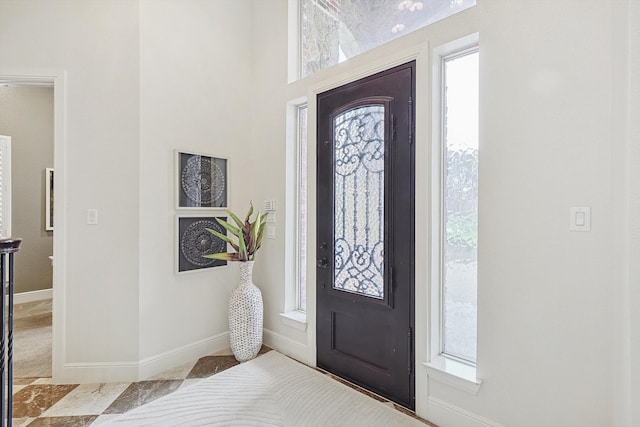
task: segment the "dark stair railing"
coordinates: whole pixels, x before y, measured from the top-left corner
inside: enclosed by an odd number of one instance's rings
[[[0,311],[0,316],[2,319],[2,335],[0,343],[0,403],[0,426],[12,427],[12,418],[13,362],[13,314],[14,292],[14,255],[19,249],[22,239],[15,239],[9,238],[0,240],[0,274],[2,286],[2,292],[3,300]]]

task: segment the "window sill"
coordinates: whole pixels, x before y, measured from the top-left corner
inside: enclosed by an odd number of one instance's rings
[[[427,374],[429,378],[448,385],[476,396],[481,386],[482,381],[476,377],[476,370],[475,366],[471,366],[456,360],[442,356],[436,356],[430,363],[424,362],[423,364],[427,369]]]
[[[283,324],[293,328],[301,331],[305,331],[307,327],[306,317],[306,313],[301,311],[289,311],[291,312],[282,313],[280,314]]]

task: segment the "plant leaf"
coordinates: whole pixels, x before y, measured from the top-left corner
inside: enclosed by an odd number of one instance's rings
[[[244,236],[240,236],[238,243],[239,248],[237,253],[238,255],[238,260],[243,261],[247,261],[248,259],[248,254]]]
[[[215,230],[208,228],[205,229],[215,236],[226,242],[232,246],[237,252],[238,249],[238,245],[227,236]]]
[[[266,222],[262,222],[260,225],[257,236],[256,241],[256,251],[261,247],[261,243],[263,238],[264,229],[266,224]]]
[[[254,209],[253,206],[252,201],[250,201],[250,207],[247,214],[245,219],[245,223],[248,222],[249,222],[250,217],[253,213]]]
[[[237,225],[239,229],[243,227],[243,223],[237,215],[232,212],[232,211],[227,209],[226,211],[232,218]]]
[[[238,228],[221,219],[216,217],[216,221],[226,229],[234,235],[240,239],[241,239],[242,235],[242,231]]]
[[[238,254],[236,253],[217,253],[215,254],[211,254],[203,255],[204,259],[205,258],[228,261],[238,261]]]

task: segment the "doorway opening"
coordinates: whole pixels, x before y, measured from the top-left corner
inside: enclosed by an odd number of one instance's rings
[[[0,88],[15,91],[39,92],[41,94],[48,91],[49,128],[47,141],[48,147],[43,146],[42,151],[48,149],[50,157],[46,164],[36,164],[33,157],[35,153],[32,146],[27,147],[24,137],[13,134],[13,183],[14,209],[16,205],[16,185],[15,172],[17,168],[30,169],[29,176],[40,188],[23,191],[20,187],[20,193],[37,193],[31,203],[39,207],[31,206],[38,217],[37,225],[27,225],[29,232],[19,220],[13,214],[12,236],[24,239],[21,251],[16,257],[16,296],[14,304],[22,310],[14,313],[16,334],[22,333],[19,329],[27,330],[34,326],[39,327],[48,322],[50,345],[48,345],[47,366],[32,366],[28,368],[47,369],[48,376],[56,383],[56,377],[62,372],[64,344],[63,340],[64,302],[62,298],[64,294],[64,231],[65,219],[63,210],[65,193],[64,185],[65,103],[65,71],[53,71],[23,70],[19,72],[6,72],[0,68]],[[38,253],[38,262],[47,268],[49,284],[49,289],[21,288],[18,282],[20,278],[19,262],[27,262],[31,271],[31,261],[26,260],[25,248],[40,237],[48,237],[51,242],[47,253]],[[47,178],[52,175],[47,169],[59,170],[55,177],[55,203],[49,211],[45,212],[45,196],[53,196],[46,193]],[[3,103],[3,117],[30,114],[21,102],[12,97],[9,104]],[[20,141],[22,149],[28,148],[32,156],[26,159],[16,155],[16,146]],[[18,368],[20,354],[16,348],[14,359],[14,368]],[[19,369],[14,369],[14,377],[21,375]],[[41,127],[34,120],[31,127]],[[44,125],[37,131],[45,133]],[[31,373],[42,377],[43,372]]]

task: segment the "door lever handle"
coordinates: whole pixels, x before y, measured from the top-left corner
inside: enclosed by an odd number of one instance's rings
[[[322,257],[321,259],[318,259],[317,264],[317,266],[323,268],[327,268],[328,266],[328,261],[326,257]]]

